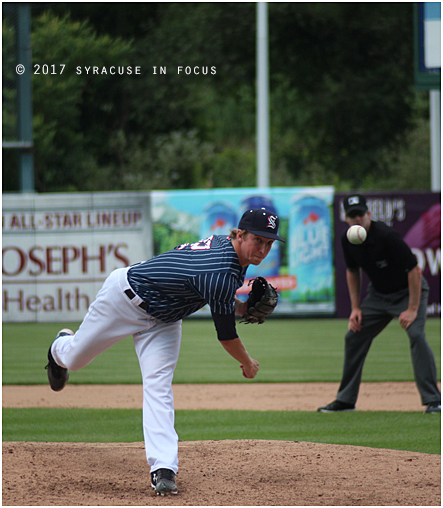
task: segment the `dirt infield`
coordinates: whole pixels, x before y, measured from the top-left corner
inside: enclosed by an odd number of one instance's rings
[[[315,411],[318,407],[334,400],[339,384],[329,383],[244,383],[246,384],[173,385],[175,409],[209,409],[278,410],[293,411],[298,410]],[[72,407],[97,408],[141,408],[142,392],[142,385],[67,385],[63,391],[55,393],[47,386],[3,386],[2,403],[3,407]],[[411,383],[362,383],[357,406],[359,410],[423,411],[416,385]]]
[[[149,471],[142,443],[114,443],[110,444],[3,442],[3,506],[303,506],[441,506],[441,456],[411,452],[290,441],[224,440],[223,441],[179,442],[180,470],[177,476],[178,496],[162,498],[155,496],[148,483]],[[338,385],[306,384],[244,384],[240,385],[174,385],[174,393],[176,409],[197,409],[314,410],[320,405],[333,400]],[[63,392],[54,393],[47,387],[3,387],[3,407],[141,407],[141,386],[80,386],[68,385]],[[414,383],[377,383],[362,385],[358,410],[378,410],[423,411]],[[424,418],[440,418],[435,415],[423,415]]]

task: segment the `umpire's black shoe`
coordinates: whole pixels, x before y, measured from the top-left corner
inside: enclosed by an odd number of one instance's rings
[[[436,413],[441,414],[441,403],[439,402],[435,402],[437,403],[431,403],[429,404],[424,412],[425,414],[429,413],[434,414]]]
[[[337,400],[336,400],[331,403],[324,406],[318,408],[317,411],[320,412],[335,412],[356,411],[356,409],[354,404],[345,403]]]
[[[166,469],[159,469],[151,473],[151,485],[155,490],[156,494],[164,496],[168,494],[178,494],[178,490],[175,481],[175,474],[172,470]]]
[[[48,358],[49,362],[45,368],[47,371],[48,379],[52,390],[57,391],[61,391],[65,386],[68,380],[69,376],[68,369],[60,366],[56,363],[52,355],[51,350],[52,344],[48,352]],[[68,329],[64,329],[59,331],[56,337],[56,339],[62,336],[71,335],[75,333]]]

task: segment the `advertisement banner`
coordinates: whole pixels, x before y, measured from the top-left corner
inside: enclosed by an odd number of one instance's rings
[[[426,279],[429,283],[430,289],[428,304],[428,316],[441,317],[441,197],[440,193],[425,192],[421,193],[404,192],[386,193],[364,192],[372,220],[384,222],[398,231],[414,253]],[[346,222],[342,202],[344,197],[349,194],[336,193],[334,201],[335,230],[334,243],[336,286],[336,316],[340,318],[348,318],[350,314],[350,303],[346,280],[346,269],[341,244],[341,236],[348,226]],[[362,286],[362,298],[366,293],[366,289],[369,282],[368,278],[364,274]]]
[[[247,209],[265,207],[280,217],[279,235],[286,240],[286,244],[276,241],[266,259],[258,266],[251,265],[248,269],[244,286],[238,291],[238,297],[245,299],[250,289],[248,285],[249,280],[259,275],[266,277],[278,290],[281,296],[276,313],[295,315],[323,314],[332,315],[335,311],[335,293],[333,271],[332,217],[333,187],[298,187],[262,189],[253,188],[176,191],[156,191],[152,193],[152,209],[154,253],[158,254],[181,244],[195,242],[215,234],[229,235],[230,229],[237,227],[239,219]],[[210,315],[207,307],[200,311],[199,315]]]
[[[4,322],[27,321],[49,322],[82,320],[86,312],[106,278],[112,270],[144,260],[152,256],[152,241],[150,211],[150,192],[131,192],[129,193],[33,194],[3,195],[2,227],[3,233],[2,258],[2,306]]]

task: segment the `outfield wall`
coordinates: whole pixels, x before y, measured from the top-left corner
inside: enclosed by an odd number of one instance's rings
[[[288,243],[275,242],[271,252],[259,268],[250,266],[244,286],[237,292],[240,298],[246,299],[249,291],[248,280],[260,274],[267,277],[279,290],[281,295],[277,313],[293,315],[318,315],[333,316],[335,311],[332,241],[332,208],[334,192],[332,186],[260,189],[255,188],[121,193],[5,195],[3,201],[3,321],[72,321],[81,320],[107,275],[114,269],[144,260],[183,243],[194,242],[214,234],[228,234],[246,209],[264,206],[280,216],[280,233]],[[196,316],[210,316],[207,305]]]
[[[51,322],[80,321],[107,276],[113,269],[142,261],[182,243],[194,242],[213,234],[229,234],[230,227],[235,227],[246,208],[264,206],[280,216],[280,235],[287,240],[285,244],[276,241],[266,260],[258,267],[250,266],[244,286],[239,291],[239,297],[245,299],[249,290],[248,280],[260,274],[268,278],[279,290],[281,298],[275,315],[348,317],[350,307],[345,278],[345,269],[340,243],[341,232],[347,227],[341,203],[343,195],[335,193],[333,187],[296,187],[263,189],[251,188],[174,191],[3,195],[3,240],[2,308],[4,322],[31,321]],[[404,237],[413,250],[431,286],[428,315],[441,316],[440,281],[440,193],[366,193],[373,218],[394,226]],[[206,306],[196,316],[210,316],[209,310]]]
[[[365,192],[372,220],[384,222],[389,226],[394,227],[403,237],[405,241],[411,248],[429,284],[430,288],[428,303],[428,316],[437,317],[441,316],[441,194],[430,192]],[[348,318],[350,313],[350,301],[346,283],[346,268],[342,254],[341,237],[343,231],[347,229],[342,201],[346,194],[336,193],[334,199],[334,213],[335,221],[334,244],[336,291],[336,316],[340,318]],[[362,288],[362,297],[365,293],[369,280],[364,274]]]
[[[82,319],[108,274],[114,269],[132,264],[152,256],[152,238],[150,193],[144,192],[124,193],[32,194],[3,195],[2,227],[3,231],[2,296],[3,322],[29,321],[48,322],[77,321]]]

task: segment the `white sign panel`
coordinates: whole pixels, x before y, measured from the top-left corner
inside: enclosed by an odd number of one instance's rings
[[[441,6],[440,2],[424,2],[424,38],[425,60],[425,67],[429,69],[436,68],[441,68]]]
[[[152,257],[152,229],[150,215],[150,192],[145,192],[115,193],[43,194],[3,195],[2,229],[3,234],[2,257],[2,306],[4,322],[27,321],[52,322],[81,321],[109,273],[117,268],[127,266]]]

